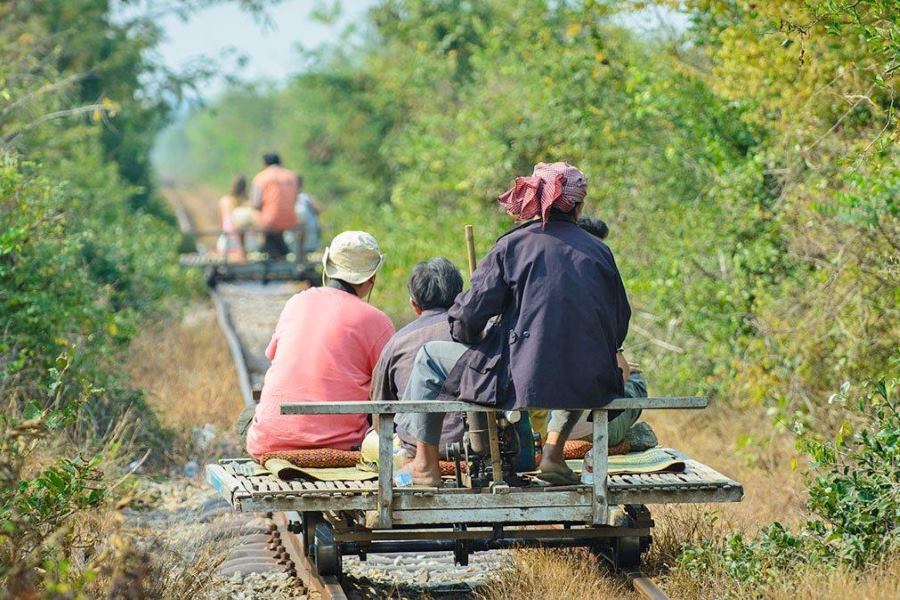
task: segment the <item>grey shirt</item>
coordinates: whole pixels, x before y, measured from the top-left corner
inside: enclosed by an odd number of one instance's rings
[[[446,309],[431,309],[423,312],[418,318],[395,333],[384,348],[372,375],[371,399],[375,401],[388,400],[396,400],[401,397],[409,379],[415,357],[422,345],[431,341],[451,341],[450,328]],[[461,415],[451,413],[445,417],[440,443],[440,451],[444,453],[447,445],[456,442],[461,442],[463,433],[463,424]],[[407,449],[415,449],[415,440],[398,425],[396,433]]]

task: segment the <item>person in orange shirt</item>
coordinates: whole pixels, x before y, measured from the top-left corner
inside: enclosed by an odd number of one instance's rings
[[[268,153],[263,156],[264,168],[253,178],[252,193],[252,204],[258,211],[258,223],[264,234],[263,250],[272,260],[283,260],[290,251],[282,233],[293,228],[298,224],[294,205],[298,192],[298,179],[295,173],[281,166],[281,159],[277,153]]]
[[[280,415],[281,404],[287,402],[368,400],[373,370],[385,345],[394,332],[393,324],[384,312],[366,303],[384,259],[375,238],[366,232],[348,231],[337,235],[324,253],[323,262],[327,284],[319,288],[310,288],[295,295],[285,304],[266,354],[272,363],[265,376],[261,397],[247,434],[247,452],[258,459],[268,452],[309,448],[353,449],[360,446],[368,426],[367,415]]]

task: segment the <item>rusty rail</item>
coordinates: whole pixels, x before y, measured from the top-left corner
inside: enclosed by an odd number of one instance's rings
[[[632,571],[627,573],[635,590],[649,600],[669,600],[669,597],[659,588],[655,584],[647,575],[640,571]]]
[[[254,407],[256,403],[245,358],[240,340],[233,326],[226,302],[214,289],[210,289],[209,293],[216,307],[217,317],[220,326],[225,336],[234,362],[238,377],[241,393],[246,407]]]
[[[299,522],[299,515],[295,512],[273,513],[272,518],[281,534],[281,541],[296,569],[297,575],[302,579],[309,590],[317,592],[323,600],[347,600],[348,596],[336,577],[332,576],[320,576],[308,555],[304,554],[301,534],[291,532],[289,525],[292,519]]]

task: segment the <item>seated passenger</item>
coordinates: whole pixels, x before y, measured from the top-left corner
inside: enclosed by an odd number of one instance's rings
[[[625,440],[630,429],[638,420],[642,413],[642,409],[628,409],[620,411],[610,411],[608,425],[608,446],[616,446]],[[627,361],[621,349],[617,355],[619,366],[623,373],[624,383],[624,398],[644,398],[648,396],[646,380],[638,366]],[[589,414],[585,411],[574,426],[569,436],[570,439],[582,439],[590,441],[593,434],[593,426],[589,419]]]
[[[257,211],[258,226],[263,230],[264,240],[262,250],[268,255],[269,259],[277,261],[284,260],[290,250],[284,238],[284,233],[294,228],[298,222],[294,205],[298,190],[297,174],[281,166],[281,159],[277,153],[268,153],[263,156],[264,168],[252,180],[252,205]]]
[[[516,178],[515,186],[500,197],[500,204],[522,224],[498,240],[472,275],[472,288],[459,296],[448,314],[453,342],[430,342],[418,354],[403,398],[419,400],[458,399],[508,410],[541,408],[566,409],[565,419],[552,419],[540,466],[542,477],[553,484],[578,481],[563,459],[563,445],[581,410],[599,407],[624,394],[622,373],[616,363],[616,353],[626,336],[631,310],[611,250],[577,225],[587,190],[585,175],[566,163],[538,164],[531,176]],[[397,423],[417,439],[417,457],[406,467],[416,484],[439,485],[438,445],[444,415],[432,413],[400,415]],[[485,328],[494,317],[499,317],[486,333]]]
[[[217,241],[217,250],[221,255],[232,256],[242,262],[246,257],[244,243],[244,230],[248,211],[252,225],[253,213],[252,208],[245,206],[247,199],[246,191],[247,187],[246,178],[242,175],[234,175],[230,192],[219,199],[219,210],[222,232]]]
[[[376,274],[383,264],[384,258],[374,238],[366,232],[348,231],[336,236],[323,255],[324,274],[329,279],[325,287],[308,289],[293,296],[285,305],[265,354],[272,362],[265,376],[261,397],[247,435],[247,451],[256,458],[268,452],[307,448],[352,449],[360,445],[368,426],[367,415],[280,415],[281,404],[288,402],[365,400],[369,397],[372,372],[383,348],[395,330],[385,313],[365,302],[376,282]]]
[[[625,397],[647,397],[647,386],[641,371],[627,361],[621,347],[616,354],[617,363],[623,374]],[[641,415],[641,409],[627,409],[629,410],[611,412],[609,416],[608,433],[608,446],[619,445],[624,439],[630,428]],[[604,220],[581,217],[577,220],[578,226],[600,240],[605,240],[610,230]],[[569,435],[570,439],[592,438],[592,424],[588,421],[589,413],[583,412]],[[549,411],[543,410],[531,411],[533,429],[539,433],[542,439],[546,439],[548,427],[547,415]],[[555,416],[558,422],[564,422],[571,417],[562,411],[556,411]]]
[[[422,345],[431,341],[451,341],[450,328],[447,312],[457,295],[462,292],[463,278],[458,268],[446,258],[439,257],[417,264],[410,275],[408,286],[411,307],[418,317],[396,333],[384,348],[373,375],[371,396],[373,400],[396,400],[400,398],[407,384],[415,357]],[[445,418],[439,444],[441,454],[445,453],[447,445],[456,442],[461,442],[464,428],[461,414],[450,414]],[[401,443],[411,456],[415,453],[415,441],[403,427],[397,427],[397,435]]]

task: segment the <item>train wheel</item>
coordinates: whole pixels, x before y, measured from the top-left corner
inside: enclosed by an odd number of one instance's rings
[[[454,558],[457,565],[462,566],[469,566],[469,554],[467,541],[463,539],[459,539],[455,541],[454,550]],[[453,527],[454,531],[459,532],[464,532],[468,529],[465,524],[455,524]]]
[[[336,544],[334,538],[333,530],[330,524],[325,522],[318,522],[315,524],[314,543],[311,549],[317,572],[321,576],[335,576],[340,578],[342,574],[342,560],[339,549]]]
[[[637,567],[640,563],[640,558],[642,550],[641,538],[639,536],[615,537],[612,550],[614,567],[618,569],[623,569]]]

